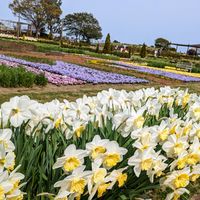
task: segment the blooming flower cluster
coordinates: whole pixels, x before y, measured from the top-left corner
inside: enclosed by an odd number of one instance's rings
[[[168,78],[175,79],[173,80],[178,80],[186,82],[200,82],[200,78],[199,77],[195,77],[191,75],[188,75],[188,73],[181,74],[174,71],[174,73],[172,70],[170,71],[162,69],[158,69],[142,66],[136,66],[130,63],[120,62],[114,62],[114,66],[113,64],[112,66],[120,68],[132,70],[140,72],[145,73],[162,76]]]
[[[128,92],[124,90],[120,91],[112,89],[98,93],[95,97],[89,97],[85,96],[73,102],[55,100],[44,104],[31,100],[26,96],[11,98],[9,102],[3,103],[1,107],[0,115],[1,127],[24,128],[27,135],[36,136],[56,130],[60,131],[68,143],[63,156],[59,155],[53,166],[55,171],[62,167],[64,179],[56,181],[55,187],[60,189],[55,199],[79,199],[85,195],[90,199],[101,197],[107,194],[112,189],[120,188],[125,184],[128,189],[130,184],[138,180],[146,180],[150,181],[152,185],[159,183],[161,188],[168,192],[166,199],[178,199],[183,195],[189,193],[189,187],[200,178],[200,97],[196,94],[192,94],[178,88],[174,89],[167,87],[157,89],[151,88]]]
[[[8,34],[0,33],[0,38],[6,38],[13,39],[17,39],[17,36],[10,34]],[[39,40],[38,39],[33,37],[27,36],[23,36],[25,37],[21,37],[19,38],[20,40],[31,41],[35,42]]]
[[[88,200],[92,200],[96,193],[98,198],[102,197],[105,192],[112,189],[115,184],[118,184],[118,187],[122,187],[125,183],[127,179],[127,174],[122,172],[128,167],[113,170],[109,170],[123,160],[123,155],[127,153],[127,149],[120,147],[116,141],[110,141],[107,139],[101,139],[100,136],[96,135],[91,142],[86,144],[86,150],[80,150],[75,148],[77,147],[73,144],[67,147],[64,153],[64,156],[58,159],[54,166],[54,169],[62,167],[67,175],[68,176],[64,179],[55,183],[55,187],[60,187],[59,192],[55,199],[70,198],[68,199],[76,198],[80,199],[83,194],[86,186],[89,194]],[[85,170],[86,166],[82,164],[87,156],[91,162],[91,166],[92,170]]]
[[[0,38],[5,38],[14,39],[18,38],[14,35],[8,34],[0,33]]]
[[[50,65],[42,63],[35,63],[23,60],[10,57],[4,55],[0,55],[0,60],[8,61],[13,63],[17,63],[21,65],[33,68],[47,72],[51,73],[51,78],[53,73],[54,74],[61,75],[67,77],[68,77],[70,83],[73,84],[77,84],[84,83],[80,81],[82,81],[95,84],[100,83],[146,83],[149,81],[142,79],[136,78],[136,77],[119,74],[108,72],[101,71],[81,66],[73,64],[66,63],[61,61],[57,61],[55,65]],[[62,80],[61,83],[62,85]]]
[[[23,194],[20,189],[22,185],[22,183],[20,186],[20,181],[24,178],[23,174],[17,172],[18,168],[14,169],[15,165],[15,155],[13,151],[14,151],[15,147],[11,140],[12,131],[9,129],[0,129],[0,199],[5,200],[3,199],[10,200],[19,200],[23,199]]]

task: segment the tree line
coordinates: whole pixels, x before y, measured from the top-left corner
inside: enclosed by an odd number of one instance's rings
[[[42,30],[48,31],[49,38],[52,39],[54,34],[60,34],[60,37],[62,37],[62,32],[65,31],[68,36],[73,36],[76,40],[90,42],[91,38],[97,40],[102,38],[102,29],[99,24],[98,20],[90,13],[85,12],[69,14],[62,18],[61,16],[63,12],[61,7],[62,3],[62,0],[14,0],[9,4],[9,8],[12,10],[13,14],[29,22],[35,27],[36,37],[38,37]]]

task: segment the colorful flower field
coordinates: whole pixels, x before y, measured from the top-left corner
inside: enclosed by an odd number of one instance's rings
[[[145,73],[154,75],[158,75],[164,77],[176,80],[184,81],[185,82],[200,82],[200,78],[193,75],[188,75],[188,73],[182,73],[182,74],[178,72],[178,73],[174,71],[171,70],[171,71],[164,69],[158,69],[150,67],[140,66],[136,66],[130,63],[120,62],[113,62],[113,64],[112,66],[124,69],[134,70],[135,71]]]
[[[28,71],[31,71],[37,73],[41,73],[41,72],[45,73],[46,78],[52,83],[55,84],[59,85],[72,84],[78,84],[91,83],[95,84],[102,83],[111,83],[115,84],[120,83],[146,83],[149,81],[131,76],[128,76],[120,74],[106,72],[93,69],[85,67],[67,63],[59,61],[57,61],[55,65],[50,65],[42,63],[35,63],[27,61],[20,59],[9,57],[4,55],[0,55],[0,63],[7,64],[5,65],[13,67],[12,66],[16,67],[16,64],[24,66]]]
[[[104,199],[108,200],[119,199],[132,199],[146,195],[152,195],[152,190],[157,189],[163,190],[158,199],[188,199],[193,185],[199,180],[200,174],[200,97],[196,94],[191,94],[187,91],[167,87],[158,89],[151,88],[128,92],[124,90],[120,91],[112,89],[103,91],[92,97],[85,96],[73,102],[65,100],[61,102],[57,100],[43,104],[30,99],[26,96],[14,97],[1,105],[0,116],[0,199],[53,199],[57,200],[96,199]]]

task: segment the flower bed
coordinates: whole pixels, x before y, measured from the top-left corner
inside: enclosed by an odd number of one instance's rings
[[[1,55],[0,54],[0,59],[12,62],[31,67],[52,73],[68,76],[75,79],[85,81],[89,83],[97,84],[98,83],[147,83],[148,81],[146,80],[124,75],[113,73],[105,72],[89,68],[63,62],[59,61],[57,61],[55,65],[50,65],[46,64],[29,62],[21,59],[12,58],[7,56]]]
[[[40,199],[42,194],[58,200],[63,199],[96,199],[101,198],[109,200],[116,199],[131,199],[152,194],[147,191],[157,188],[164,190],[158,199],[169,199],[189,198],[189,191],[200,176],[200,104],[200,97],[196,94],[190,94],[186,91],[165,87],[158,89],[151,88],[130,92],[113,90],[103,91],[92,97],[84,97],[73,102],[55,100],[44,104],[31,100],[26,96],[12,98],[7,102],[1,105],[0,120],[1,124],[0,139],[4,149],[8,147],[8,142],[2,133],[6,130],[12,132],[11,139],[15,146],[16,164],[21,166],[18,170],[25,175],[24,181],[27,183],[20,189],[27,193],[28,199]],[[0,162],[0,169],[10,172],[4,162]],[[0,195],[8,195],[3,189]],[[0,155],[5,151],[0,148]],[[0,188],[3,187],[0,178]]]
[[[45,76],[48,80],[48,82],[57,85],[72,85],[83,84],[86,82],[79,80],[75,79],[64,75],[64,76],[62,75],[51,73],[47,71],[43,71],[43,70],[31,67],[25,66],[27,65],[22,65],[26,70],[32,72],[36,74],[44,74]],[[10,67],[15,67],[13,68],[19,67],[19,64],[17,63],[5,60],[0,60],[0,65],[4,65]]]
[[[148,67],[139,66],[135,66],[131,64],[122,62],[114,62],[114,66],[113,64],[112,66],[120,68],[132,70],[140,72],[145,73],[156,75],[157,75],[169,78],[176,80],[178,80],[186,82],[200,82],[200,78],[195,77],[193,76],[189,76],[185,74],[185,75],[177,73],[170,72],[166,70],[161,69],[157,69]]]

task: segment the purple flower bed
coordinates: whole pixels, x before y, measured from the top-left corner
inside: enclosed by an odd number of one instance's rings
[[[48,83],[49,82],[56,85],[68,85],[83,84],[86,82],[79,80],[66,76],[63,76],[58,74],[54,74],[47,71],[38,70],[38,69],[30,67],[25,66],[25,67],[27,70],[37,74],[44,73],[45,77],[48,79]]]
[[[1,55],[0,54],[0,59],[6,60],[8,61],[15,62],[22,65],[28,66],[45,71],[57,74],[64,75],[80,80],[95,84],[100,83],[146,83],[149,81],[142,79],[140,79],[135,77],[129,76],[113,73],[105,72],[85,67],[79,66],[80,65],[71,64],[59,61],[57,61],[55,65],[50,65],[46,64],[29,62],[21,59],[12,58],[7,56]]]
[[[115,65],[112,66],[124,69],[127,69],[137,71],[139,72],[151,74],[163,76],[169,78],[178,80],[186,82],[200,82],[200,78],[198,78],[190,76],[178,74],[170,72],[161,71],[161,70],[152,69],[145,67],[134,66],[134,65],[126,63],[118,62],[111,62]]]
[[[70,85],[79,84],[83,84],[86,82],[79,80],[77,80],[73,78],[67,76],[63,76],[58,74],[55,74],[45,71],[31,67],[30,67],[23,65],[21,66],[23,67],[28,71],[32,72],[36,74],[44,73],[45,76],[48,80],[48,82],[56,85]],[[5,60],[0,60],[0,64],[3,65],[10,67],[19,67],[19,64],[17,63]]]

